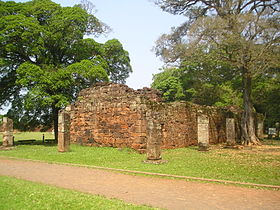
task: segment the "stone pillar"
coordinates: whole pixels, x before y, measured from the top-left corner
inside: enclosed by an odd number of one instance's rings
[[[209,119],[207,115],[198,115],[197,121],[198,127],[198,150],[201,151],[208,151],[209,147]]]
[[[147,150],[146,148],[147,156],[147,160],[143,162],[146,162],[144,163],[158,164],[162,164],[168,162],[164,160],[162,160],[161,153],[161,146],[163,135],[162,131],[162,127],[164,120],[162,119],[159,111],[155,110],[155,107],[150,107],[150,110],[146,112],[146,119],[145,117],[147,124],[146,123]]]
[[[69,152],[70,150],[70,114],[67,112],[63,111],[59,113],[58,124],[58,151],[61,152]]]
[[[161,146],[162,136],[161,125],[157,123],[153,120],[149,120],[148,122],[147,129],[147,160],[148,160],[154,161],[161,160]]]
[[[260,139],[264,139],[264,121],[262,120],[258,120],[257,123],[257,137]]]
[[[3,120],[3,145],[4,147],[13,146],[13,121],[10,119],[6,117],[4,117]]]
[[[234,118],[226,118],[226,128],[227,146],[234,146],[236,143],[235,125],[235,121]]]

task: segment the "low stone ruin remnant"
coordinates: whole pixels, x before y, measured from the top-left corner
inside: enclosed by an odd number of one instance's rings
[[[13,120],[8,118],[9,117],[4,117],[3,120],[3,145],[1,146],[8,147],[12,146],[14,145],[13,134]]]
[[[162,159],[161,154],[162,133],[162,130],[161,125],[155,116],[155,113],[149,112],[145,115],[147,115],[148,122],[147,123],[147,160],[154,161],[160,160]]]
[[[197,130],[198,136],[198,150],[201,151],[208,151],[209,149],[209,120],[208,116],[204,115],[198,115],[197,119],[197,123],[198,131]]]
[[[163,102],[159,91],[149,88],[144,88],[140,90],[134,90],[123,84],[107,83],[99,83],[92,87],[81,91],[76,102],[72,104],[67,109],[70,115],[70,130],[71,142],[83,145],[94,146],[103,146],[134,149],[141,153],[147,153],[147,160],[161,160],[161,149],[167,149],[185,147],[193,145],[199,145],[207,151],[209,144],[226,143],[226,117],[224,113],[221,109],[215,107],[203,106],[187,102]]]
[[[236,140],[235,125],[235,119],[233,118],[226,118],[226,130],[227,142],[226,140],[227,146],[234,146],[236,144]]]
[[[257,137],[260,139],[264,139],[264,121],[262,120],[258,120],[257,123]]]
[[[58,151],[61,152],[69,152],[70,150],[70,115],[67,111],[63,111],[59,113],[58,124]]]

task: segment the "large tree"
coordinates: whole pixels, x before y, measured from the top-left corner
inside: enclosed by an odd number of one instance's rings
[[[238,72],[242,79],[243,95],[243,103],[244,113],[242,119],[242,143],[246,145],[251,144],[260,144],[255,132],[254,111],[252,100],[252,79],[259,74],[261,74],[270,69],[279,66],[279,46],[280,22],[279,17],[280,3],[276,0],[178,0],[160,0],[155,2],[165,11],[186,16],[187,20],[184,24],[179,27],[173,29],[171,34],[162,36],[157,43],[156,52],[163,57],[166,62],[176,62],[180,65],[194,55],[199,55],[206,59],[213,59],[225,62],[230,66],[229,70],[239,71]]]
[[[107,41],[105,44],[98,43],[91,38],[84,38],[85,35],[98,36],[108,31],[108,27],[99,20],[90,12],[93,7],[88,1],[83,1],[83,4],[72,6],[74,7],[63,7],[49,0],[33,0],[25,3],[7,2],[0,1],[0,105],[4,105],[8,103],[12,103],[12,109],[7,113],[16,119],[34,123],[41,122],[39,118],[45,118],[44,122],[49,122],[50,118],[54,121],[55,133],[55,137],[57,137],[57,119],[58,111],[76,98],[78,92],[83,88],[88,87],[98,81],[109,81],[124,83],[129,74],[132,70],[130,64],[128,52],[124,50],[120,42],[115,39]],[[45,119],[47,115],[49,119]]]
[[[196,55],[192,54],[191,56],[184,56],[185,60],[181,61],[180,68],[166,68],[161,72],[153,76],[153,80],[152,87],[160,90],[163,94],[164,99],[168,101],[181,100],[185,100],[199,104],[213,106],[211,105],[219,106],[234,105],[241,106],[240,98],[240,79],[236,78],[237,71],[225,62],[215,59],[215,56],[210,53],[205,54],[202,50],[199,54],[197,49]]]
[[[280,123],[280,102],[279,104],[280,98],[280,69],[274,69],[269,72],[265,74],[259,76],[255,78],[255,81],[253,85],[253,89],[252,93],[253,97],[253,102],[257,111],[264,114],[265,118],[266,127],[275,127],[276,123]]]

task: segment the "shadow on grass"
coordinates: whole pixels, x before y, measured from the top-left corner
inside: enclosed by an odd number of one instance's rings
[[[188,146],[187,148],[191,150],[195,150],[198,151],[198,146]]]
[[[23,140],[18,140],[14,141],[14,146],[23,145],[40,145],[48,147],[54,147],[58,145],[56,144],[54,139],[45,139],[45,141],[32,139],[21,139]]]
[[[280,139],[265,139],[261,140],[261,141],[263,145],[267,145],[280,146]]]

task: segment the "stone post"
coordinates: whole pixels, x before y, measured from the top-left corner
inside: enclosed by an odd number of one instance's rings
[[[10,119],[6,117],[4,117],[3,120],[3,146],[6,147],[13,146],[13,121]]]
[[[155,161],[157,160],[161,160],[161,141],[162,137],[161,130],[161,125],[156,123],[154,120],[150,120],[148,121],[147,130],[147,160]]]
[[[228,146],[234,146],[236,143],[235,125],[235,121],[234,118],[226,118],[226,133],[227,141],[226,139],[227,145]]]
[[[258,120],[257,123],[257,137],[260,139],[264,139],[264,121],[262,120]]]
[[[209,119],[207,115],[198,115],[197,121],[198,127],[198,150],[201,151],[208,151],[209,147]]]
[[[59,113],[58,122],[58,151],[61,152],[69,152],[70,150],[70,113],[63,111]]]
[[[160,118],[160,112],[156,111],[154,107],[150,107],[150,110],[146,112],[146,116],[145,118],[147,123],[146,126],[146,131],[147,143],[146,141],[147,146],[146,150],[147,156],[147,160],[143,161],[146,163],[157,164],[162,164],[168,162],[164,160],[162,160],[161,153],[161,147],[163,135],[162,131],[162,127],[164,120]]]

